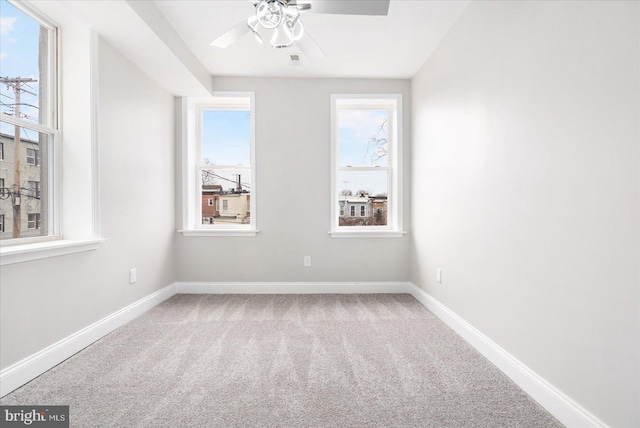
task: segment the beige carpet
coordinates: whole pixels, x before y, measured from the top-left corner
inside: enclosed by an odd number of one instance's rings
[[[361,427],[561,427],[557,421],[482,356],[409,295],[177,295],[0,400],[0,404],[23,404],[70,405],[71,427]]]

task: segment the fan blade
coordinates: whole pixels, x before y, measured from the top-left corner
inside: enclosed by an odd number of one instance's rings
[[[226,48],[243,36],[247,33],[251,31],[247,24],[247,20],[243,20],[211,42],[210,45],[221,48]]]
[[[335,14],[356,15],[371,15],[384,16],[388,14],[390,0],[344,0],[340,1],[332,0],[301,0],[299,4],[310,4],[311,8],[310,12],[315,13]]]
[[[303,1],[302,3],[298,3],[297,0],[289,0],[286,6],[289,7],[297,9],[299,11],[305,11],[310,10],[312,6],[308,3]]]
[[[326,56],[324,52],[311,36],[306,31],[304,35],[300,40],[298,40],[295,42],[302,52],[309,60],[314,61],[320,60],[325,58]]]

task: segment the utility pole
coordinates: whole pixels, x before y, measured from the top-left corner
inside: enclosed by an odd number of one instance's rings
[[[14,180],[12,196],[13,214],[13,238],[20,238],[21,209],[21,183],[20,144],[21,138],[19,125],[15,125],[14,138]],[[20,110],[21,100],[20,102],[21,93],[25,92],[36,96],[38,95],[21,87],[29,83],[37,82],[37,79],[16,77],[17,78],[0,77],[0,83],[7,85],[7,88],[11,87],[14,91],[15,97],[14,117],[20,120]]]

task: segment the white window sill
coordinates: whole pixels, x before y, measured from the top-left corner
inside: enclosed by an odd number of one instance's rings
[[[375,231],[359,230],[357,231],[330,231],[329,234],[334,238],[401,238],[408,232],[404,231]]]
[[[222,229],[217,230],[207,229],[191,229],[187,230],[179,230],[177,231],[187,237],[206,237],[217,236],[221,237],[230,236],[239,236],[243,237],[250,236],[256,236],[258,232],[257,230],[244,230]]]
[[[11,246],[7,246],[0,248],[0,264],[1,266],[41,259],[82,252],[87,251],[96,250],[105,239],[77,240],[67,240],[62,239],[53,241],[28,244]]]

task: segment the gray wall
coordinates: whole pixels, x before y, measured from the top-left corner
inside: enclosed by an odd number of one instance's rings
[[[405,80],[289,79],[285,78],[214,78],[214,91],[254,91],[256,103],[256,169],[258,192],[258,236],[252,237],[177,237],[178,278],[183,281],[400,281],[408,279],[409,238],[331,238],[328,234],[330,226],[330,95],[334,93],[403,93],[405,126],[405,230],[409,225],[409,150],[411,114],[410,107],[410,82]],[[303,255],[312,256],[312,267],[303,268]]]
[[[173,259],[174,219],[173,97],[153,82],[108,45],[102,41],[99,46],[100,77],[99,134],[101,181],[101,212],[102,236],[108,239],[98,250],[10,265],[2,266],[0,310],[1,335],[0,340],[0,365],[3,369],[175,281],[175,263]],[[128,285],[128,269],[136,267],[139,281],[134,285]]]
[[[413,80],[412,208],[413,232],[411,280],[503,347],[519,360],[612,427],[639,427],[639,218],[639,4],[635,2],[518,2],[472,2],[450,33]],[[435,282],[436,267],[443,268],[443,284]]]

